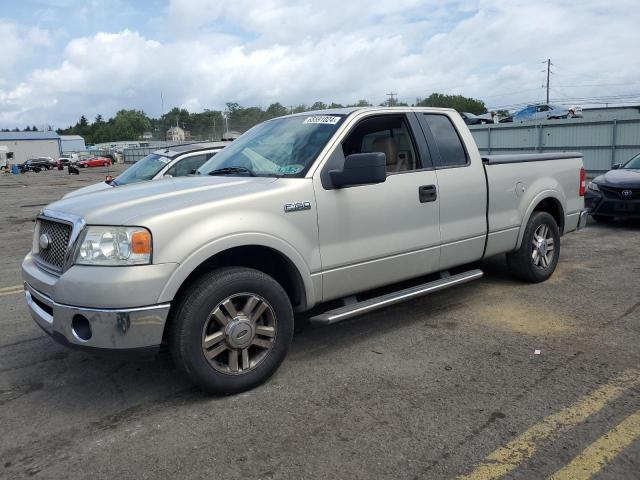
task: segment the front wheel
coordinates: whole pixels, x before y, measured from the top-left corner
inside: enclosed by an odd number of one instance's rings
[[[271,277],[257,270],[233,267],[208,272],[195,281],[182,296],[170,320],[169,342],[172,355],[177,365],[199,386],[205,391],[218,394],[232,394],[256,387],[266,381],[277,369],[286,356],[293,335],[294,319],[290,301],[282,286]]]
[[[532,215],[526,227],[520,248],[508,254],[507,259],[509,268],[513,275],[527,282],[536,283],[547,280],[554,272],[558,262],[560,251],[560,234],[558,226],[553,216],[546,212],[535,211]]]

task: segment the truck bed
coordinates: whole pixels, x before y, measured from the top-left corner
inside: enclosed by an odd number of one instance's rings
[[[489,191],[487,211],[488,235],[485,256],[512,250],[518,247],[521,240],[523,219],[528,219],[532,211],[542,198],[552,198],[548,201],[556,202],[562,214],[564,225],[560,225],[562,233],[576,230],[582,205],[579,194],[580,182],[577,174],[582,166],[582,154],[577,152],[560,152],[558,153],[502,155],[482,156]]]

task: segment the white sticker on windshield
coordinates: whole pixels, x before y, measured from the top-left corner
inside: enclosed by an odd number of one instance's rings
[[[303,123],[306,124],[328,124],[333,125],[337,124],[341,117],[333,116],[310,116],[305,119]]]

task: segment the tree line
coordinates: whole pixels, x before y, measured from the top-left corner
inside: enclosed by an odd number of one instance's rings
[[[277,102],[270,105],[266,108],[256,106],[246,107],[234,102],[226,103],[226,111],[206,109],[202,112],[190,112],[183,108],[175,107],[158,118],[151,118],[139,110],[119,110],[114,117],[104,120],[100,114],[91,123],[83,114],[76,124],[56,131],[62,135],[81,135],[87,144],[92,144],[141,139],[144,133],[150,133],[154,140],[165,140],[167,130],[173,126],[177,126],[188,132],[191,139],[204,140],[214,140],[222,138],[226,132],[243,132],[260,122],[273,118],[293,113],[299,113],[307,111],[347,107],[364,107],[374,105],[364,98],[352,104],[344,105],[334,102],[329,104],[319,101],[309,105],[303,104],[292,106],[285,106]],[[425,99],[418,98],[412,106],[440,107],[453,108],[458,111],[476,114],[487,113],[486,107],[483,101],[458,95],[449,95],[434,93]],[[392,98],[380,104],[382,106],[407,106],[409,105]]]
[[[39,131],[37,127],[34,125],[33,127],[29,126],[26,126],[22,131],[21,129],[17,127],[13,129],[4,128],[0,129],[0,132],[22,132],[20,131],[29,132],[35,132]],[[49,132],[53,129],[49,128],[48,130]]]

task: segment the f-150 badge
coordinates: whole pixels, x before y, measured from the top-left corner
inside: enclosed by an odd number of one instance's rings
[[[302,202],[288,203],[284,205],[284,211],[287,212],[291,212],[305,210],[310,210],[311,208],[311,203],[308,201],[304,201],[306,202]]]

